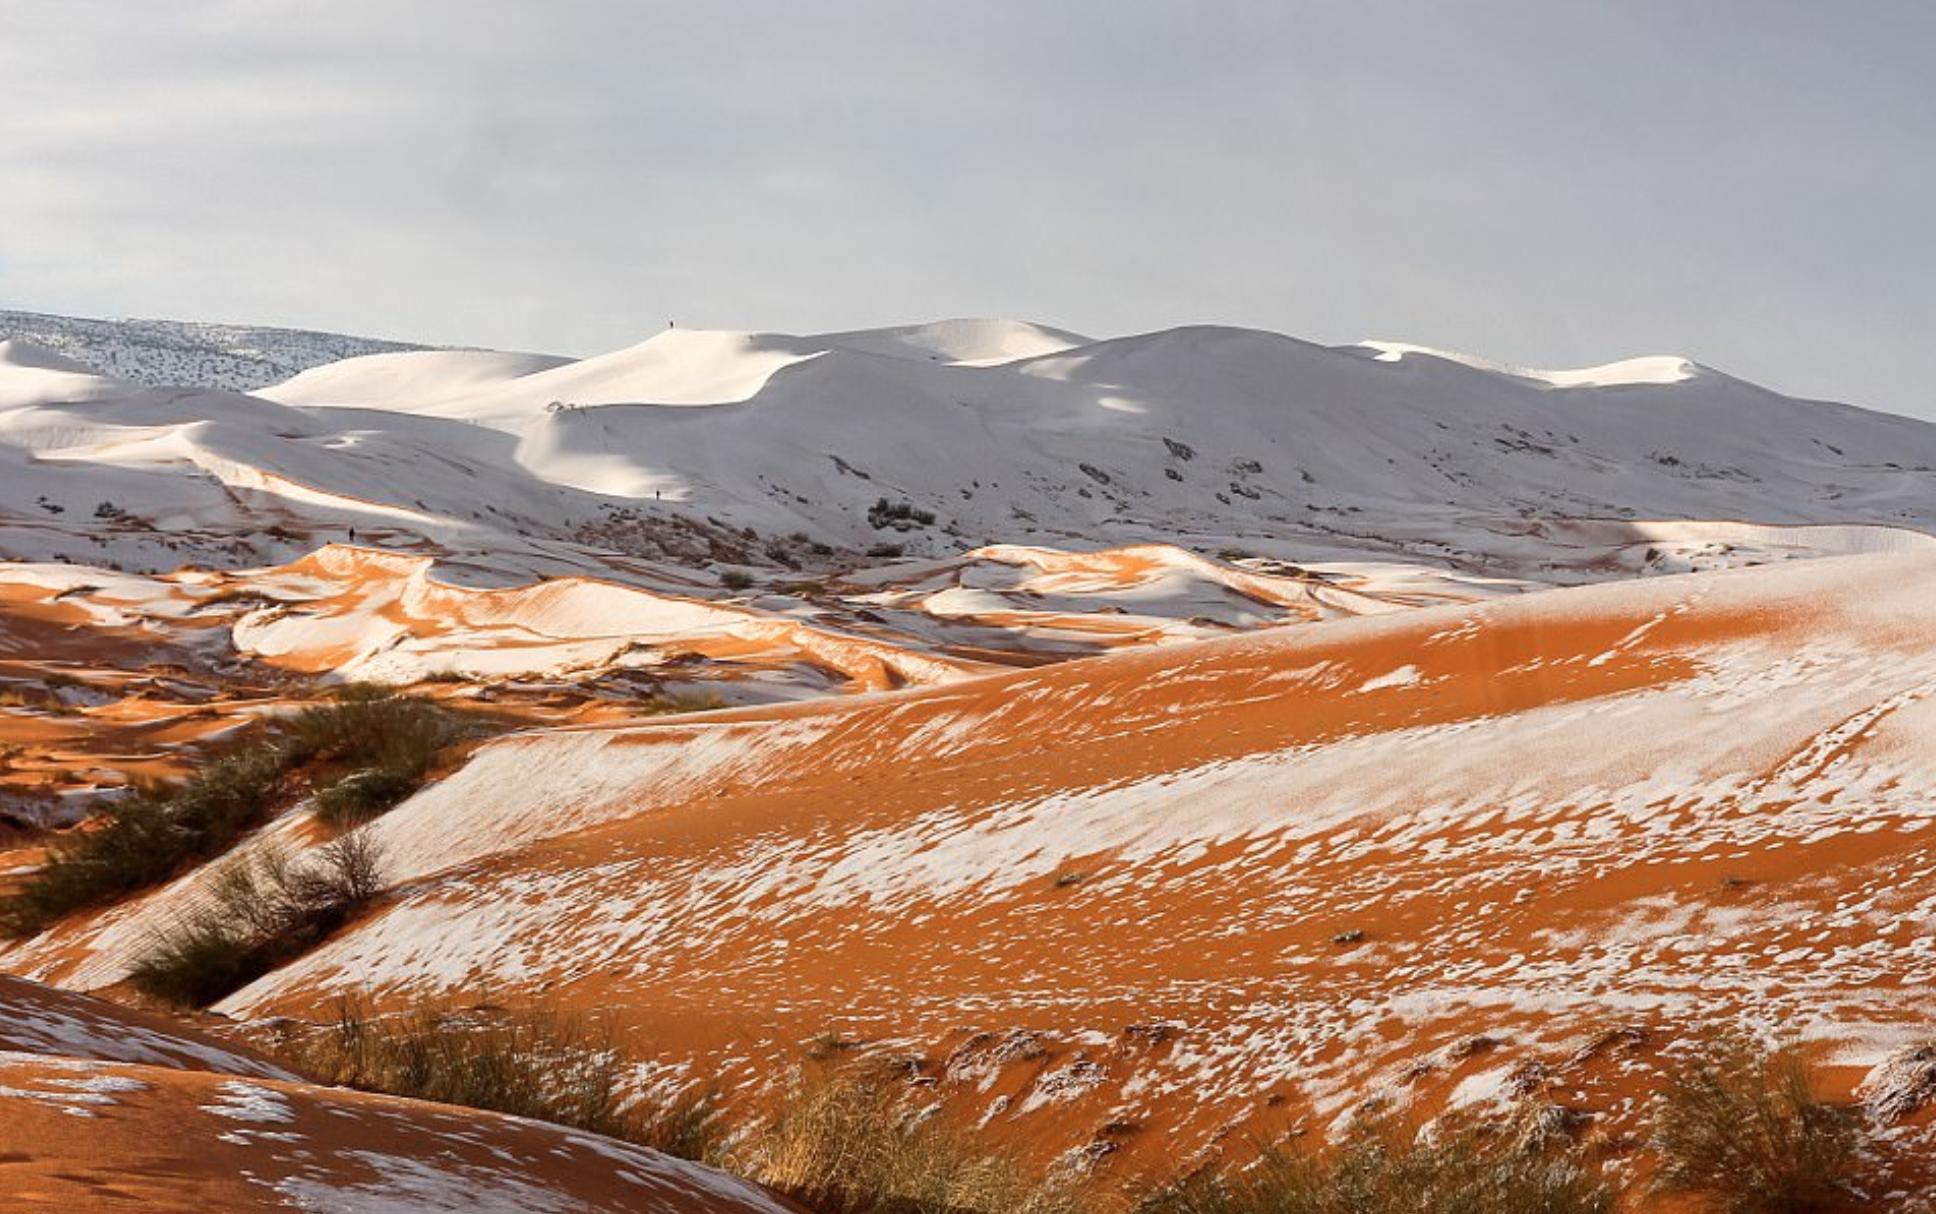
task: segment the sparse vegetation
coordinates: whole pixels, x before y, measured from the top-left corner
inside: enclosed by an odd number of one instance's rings
[[[72,911],[108,903],[167,880],[225,852],[270,815],[292,770],[314,762],[350,766],[350,774],[321,789],[317,815],[338,828],[366,820],[395,804],[421,781],[438,751],[466,732],[452,715],[427,701],[394,695],[384,689],[354,686],[339,691],[336,703],[309,708],[207,765],[181,785],[147,788],[107,806],[98,819],[71,830],[54,843],[45,862],[0,903],[0,928],[15,936],[36,933]]]
[[[1605,1214],[1615,1207],[1615,1190],[1567,1152],[1527,1147],[1524,1137],[1470,1125],[1428,1135],[1409,1134],[1389,1122],[1360,1129],[1334,1148],[1307,1153],[1268,1148],[1253,1166],[1239,1172],[1207,1167],[1158,1189],[1138,1203],[1138,1214]]]
[[[42,867],[26,877],[0,907],[0,923],[12,935],[32,934],[74,910],[104,904],[172,877],[186,867],[223,852],[262,817],[289,765],[283,753],[272,744],[257,742],[211,762],[187,782],[172,789],[150,789],[106,806],[98,822],[82,825],[56,841]]]
[[[1660,1192],[1694,1197],[1705,1209],[1727,1214],[1819,1214],[1864,1208],[1851,1186],[1858,1166],[1863,1131],[1854,1110],[1825,1103],[1815,1095],[1807,1060],[1794,1047],[1770,1052],[1739,1038],[1725,1036],[1707,1044],[1691,1062],[1670,1075],[1655,1114],[1651,1143],[1660,1160],[1653,1186]]]
[[[1011,1156],[990,1150],[937,1119],[905,1109],[898,1074],[881,1060],[862,1060],[820,1073],[795,1088],[779,1113],[732,1161],[741,1171],[821,1214],[1073,1214],[1082,1208],[1082,1195],[1070,1179],[1033,1173]]]
[[[301,762],[322,759],[353,765],[353,770],[316,794],[316,816],[332,827],[347,828],[375,818],[407,797],[423,780],[439,752],[471,732],[454,714],[425,699],[391,694],[387,690],[353,687],[334,705],[307,709],[288,724],[288,745]]]
[[[252,609],[282,606],[279,600],[258,590],[244,587],[228,587],[196,601],[194,608],[198,612],[224,606]]]
[[[728,701],[715,693],[691,691],[659,692],[640,701],[635,709],[638,716],[651,717],[708,711],[730,706]]]
[[[877,530],[892,528],[898,530],[909,530],[933,525],[937,518],[933,512],[915,507],[910,501],[891,502],[885,497],[880,497],[869,508],[867,517],[870,525]]]
[[[720,583],[727,589],[736,591],[746,589],[753,585],[754,578],[744,570],[736,569],[725,569],[720,574]]]
[[[721,1153],[724,1130],[711,1092],[696,1087],[663,1104],[634,1099],[629,1089],[631,1067],[613,1041],[574,1018],[540,1010],[419,1011],[387,1017],[372,1016],[355,1003],[343,1003],[334,1024],[310,1036],[285,1042],[282,1052],[293,1065],[325,1081],[360,1089],[502,1112],[547,1121],[644,1145],[689,1159],[715,1158]]]
[[[865,1052],[863,1043],[830,1033],[815,1043],[810,1065],[771,1115],[731,1137],[712,1092],[693,1089],[663,1103],[633,1098],[627,1065],[609,1037],[589,1032],[575,1019],[540,1011],[417,1012],[378,1019],[345,1004],[336,1023],[284,1042],[288,1062],[328,1082],[547,1120],[711,1162],[768,1186],[818,1214],[1542,1214],[1601,1214],[1653,1206],[1604,1177],[1589,1151],[1549,1117],[1552,1106],[1527,1107],[1516,1120],[1446,1117],[1421,1129],[1393,1120],[1370,1120],[1330,1147],[1265,1146],[1241,1166],[1207,1165],[1172,1179],[1125,1188],[1085,1178],[1071,1167],[1034,1165],[954,1124],[919,1098],[908,1062]],[[1672,1208],[1743,1214],[1812,1214],[1864,1208],[1852,1182],[1862,1143],[1854,1114],[1814,1099],[1805,1067],[1793,1052],[1769,1054],[1724,1038],[1671,1077],[1654,1124],[1655,1193],[1672,1196]]]
[[[379,852],[365,833],[357,832],[333,840],[299,863],[278,848],[266,847],[232,862],[213,879],[210,902],[157,936],[146,954],[129,971],[130,982],[145,995],[181,1008],[204,1008],[314,946],[370,902],[382,889]]]

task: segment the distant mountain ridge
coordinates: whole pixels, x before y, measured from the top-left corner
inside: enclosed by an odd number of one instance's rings
[[[147,319],[97,319],[0,309],[0,339],[19,339],[56,352],[108,376],[150,386],[187,386],[244,391],[271,385],[312,367],[352,357],[436,348],[418,344],[299,329]]]

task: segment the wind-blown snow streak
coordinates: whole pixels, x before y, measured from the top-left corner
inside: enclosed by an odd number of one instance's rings
[[[910,693],[723,713],[684,723],[526,734],[503,740],[378,823],[399,897],[376,916],[223,1004],[232,1015],[317,1012],[340,990],[406,1002],[478,989],[533,992],[633,1024],[667,1054],[742,1081],[772,1082],[800,1041],[832,1028],[946,1054],[971,1031],[1044,1033],[1107,1075],[1074,1095],[1014,1104],[1049,1111],[1068,1134],[1105,1119],[1166,1118],[1208,1129],[1279,1089],[1329,1116],[1431,1055],[1477,1033],[1506,1042],[1494,1064],[1568,1055],[1613,1020],[1681,1027],[1713,1017],[1801,1032],[1833,1045],[1848,1066],[1873,1066],[1927,1021],[1936,961],[1926,928],[1936,914],[1935,614],[1919,587],[1936,563],[1885,555],[1519,597],[1121,655]],[[1137,1045],[1153,1022],[1169,1024],[1158,1052]]]

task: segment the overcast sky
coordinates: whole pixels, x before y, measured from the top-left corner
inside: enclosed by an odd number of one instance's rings
[[[962,315],[1018,316],[1102,336],[1199,322],[1259,326],[1325,342],[1399,338],[1544,367],[1672,351],[1786,390],[1936,417],[1936,3],[1743,0],[1196,2],[737,3],[730,0],[0,0],[0,308],[295,325],[420,340],[589,354],[680,325],[813,331]]]

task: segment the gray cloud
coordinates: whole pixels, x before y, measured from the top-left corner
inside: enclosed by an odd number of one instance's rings
[[[0,305],[291,324],[436,340],[590,353],[680,323],[810,331],[960,314],[1013,315],[1103,334],[1203,321],[1259,325],[1329,342],[1384,335],[1548,366],[1672,350],[1781,388],[1934,416],[1936,123],[1922,60],[1936,40],[1936,8],[1913,0],[1843,7],[1764,0],[1274,3],[650,3],[637,0],[335,0],[324,6],[264,0],[0,0]]]

